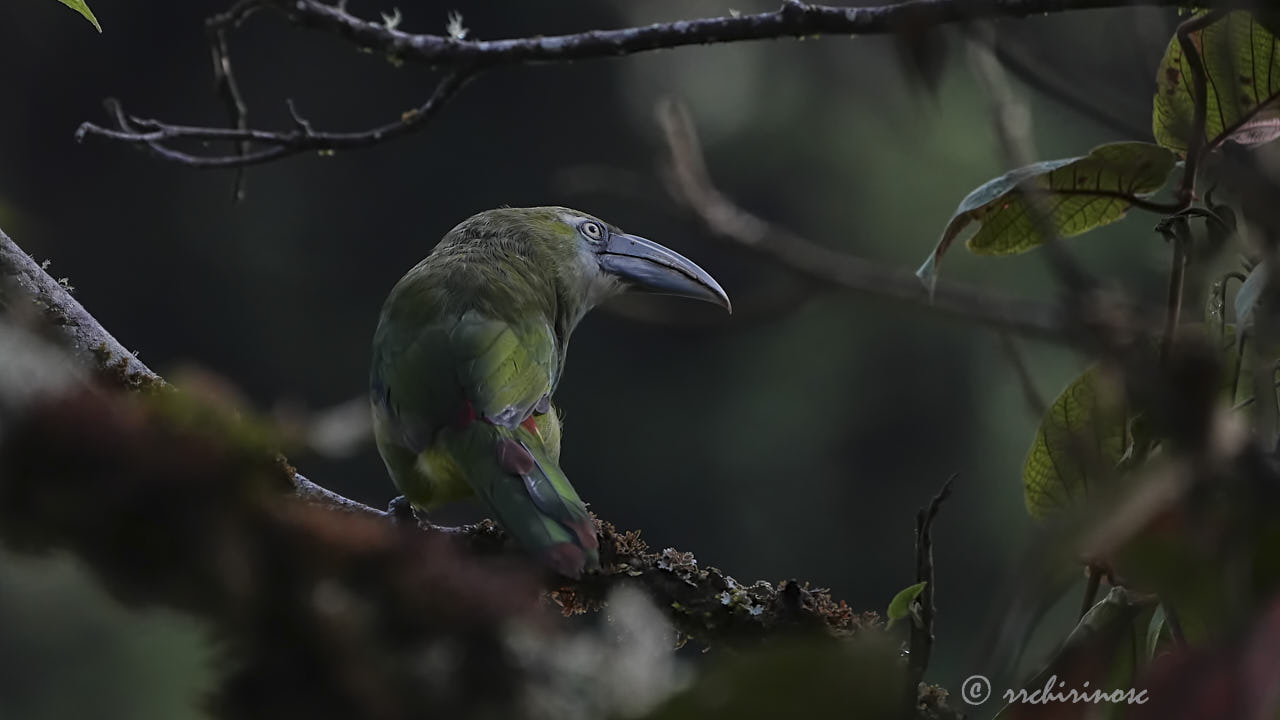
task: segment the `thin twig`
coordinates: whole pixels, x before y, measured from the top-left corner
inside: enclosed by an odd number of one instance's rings
[[[209,42],[216,89],[227,108],[231,128],[242,131],[248,131],[248,110],[231,67],[227,36],[230,31],[238,27],[257,7],[256,0],[239,0],[230,10],[225,13],[206,19],[206,32]],[[245,165],[238,166],[234,175],[232,196],[234,202],[243,201],[245,193]],[[245,158],[250,154],[251,143],[247,140],[242,140],[236,143],[238,157]]]
[[[1166,365],[1175,342],[1183,301],[1185,275],[1192,238],[1189,224],[1184,216],[1175,216],[1160,223],[1157,228],[1171,245],[1172,258],[1167,295],[1165,324],[1161,339],[1160,358],[1162,364]]]
[[[309,151],[323,152],[372,146],[422,129],[476,73],[470,69],[459,69],[451,72],[440,81],[431,95],[421,106],[402,113],[399,119],[369,130],[354,132],[323,132],[310,129],[309,125],[299,126],[295,118],[295,127],[287,133],[246,129],[179,126],[127,114],[117,100],[107,100],[108,112],[115,122],[117,128],[108,128],[84,122],[76,132],[77,141],[94,134],[141,146],[160,158],[194,168],[237,168],[260,164]],[[162,144],[176,140],[217,140],[239,142],[254,142],[266,145],[265,149],[245,154],[201,156],[173,149]]]
[[[215,86],[227,109],[230,127],[243,132],[248,129],[248,111],[232,70],[226,34],[228,29],[223,25],[215,25],[211,20],[207,26]],[[245,172],[242,166],[237,169],[233,186],[233,201],[243,201]],[[249,154],[250,144],[246,139],[236,143],[237,155],[242,158]]]
[[[951,496],[952,486],[958,475],[952,474],[925,508],[919,510],[916,517],[915,534],[915,560],[916,582],[925,584],[916,601],[919,607],[919,619],[914,618],[910,626],[908,646],[908,676],[905,691],[913,717],[921,684],[928,667],[935,638],[934,621],[937,609],[935,603],[935,582],[931,530],[942,503]]]

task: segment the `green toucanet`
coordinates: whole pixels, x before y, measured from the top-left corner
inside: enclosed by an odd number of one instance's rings
[[[430,254],[400,279],[384,304],[374,338],[370,392],[377,446],[395,484],[414,506],[426,510],[475,494],[517,541],[559,573],[573,577],[599,565],[595,528],[583,503],[559,467],[560,424],[550,400],[562,375],[570,334],[586,312],[605,299],[629,289],[697,298],[731,308],[726,294],[712,277],[682,255],[581,212],[560,207],[495,209],[474,215],[450,231]]]

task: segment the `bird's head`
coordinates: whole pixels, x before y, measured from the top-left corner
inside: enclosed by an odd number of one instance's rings
[[[527,240],[553,263],[563,285],[575,289],[589,307],[617,293],[631,291],[680,296],[714,303],[731,312],[731,304],[727,295],[715,279],[695,263],[674,251],[648,239],[627,233],[600,219],[579,211],[561,207],[507,208],[489,213],[500,213],[513,223],[523,225]]]

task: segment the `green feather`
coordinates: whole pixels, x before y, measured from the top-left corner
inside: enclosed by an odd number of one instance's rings
[[[476,493],[517,541],[563,574],[574,576],[599,564],[593,523],[581,499],[559,467],[559,423],[548,401],[558,381],[570,332],[591,304],[590,278],[578,277],[576,235],[561,219],[562,207],[484,212],[453,229],[431,255],[403,277],[386,300],[375,336],[370,388],[377,444],[393,480],[410,501],[425,510]],[[521,425],[533,416],[538,432]]]
[[[497,209],[477,214],[451,230],[429,256],[400,278],[384,305],[374,337],[370,392],[376,442],[392,479],[411,502],[425,510],[476,493],[515,539],[560,573],[574,577],[599,564],[594,521],[559,465],[560,425],[550,401],[563,370],[570,334],[590,307],[628,287],[701,299],[731,309],[727,294],[705,271],[673,251],[566,207]]]

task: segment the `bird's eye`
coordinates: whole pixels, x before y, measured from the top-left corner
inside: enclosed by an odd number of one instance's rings
[[[597,242],[603,239],[604,231],[600,224],[592,221],[588,221],[581,224],[579,227],[580,232],[589,240]]]

